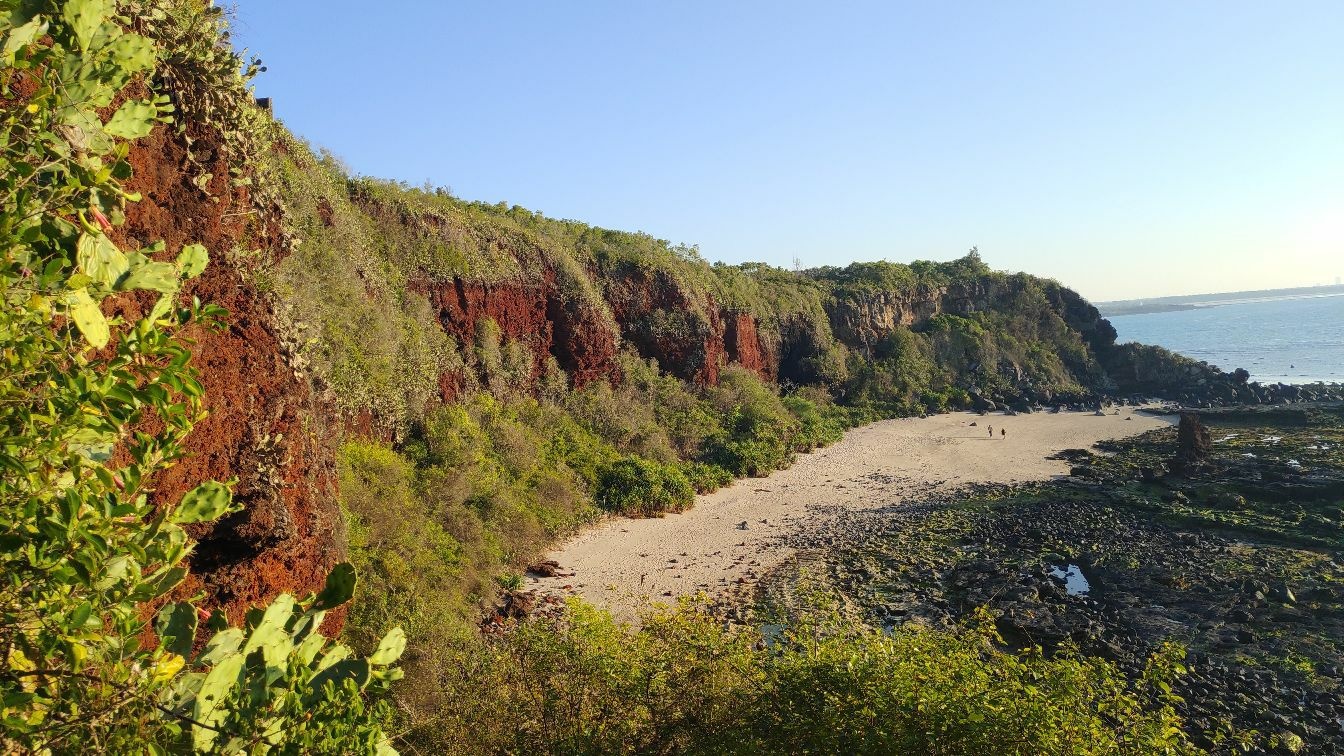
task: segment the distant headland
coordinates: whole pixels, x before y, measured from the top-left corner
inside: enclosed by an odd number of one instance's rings
[[[1180,311],[1242,302],[1344,295],[1344,284],[1302,287],[1159,297],[1153,298],[1099,302],[1095,304],[1102,315],[1108,317],[1123,315]]]

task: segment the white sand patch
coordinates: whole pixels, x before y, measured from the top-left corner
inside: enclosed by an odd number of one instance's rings
[[[929,486],[1041,480],[1068,473],[1068,463],[1046,457],[1068,448],[1087,448],[1100,441],[1134,435],[1169,424],[1169,419],[1143,414],[1126,407],[1117,414],[1070,413],[1017,415],[961,413],[884,421],[852,430],[833,446],[800,456],[793,466],[764,478],[740,480],[715,493],[698,497],[693,510],[656,519],[610,519],[575,537],[548,555],[573,576],[529,579],[529,587],[556,594],[577,594],[630,620],[644,604],[702,592],[715,596],[744,591],[793,552],[780,544],[781,537],[818,527],[837,507],[868,508],[897,504]]]

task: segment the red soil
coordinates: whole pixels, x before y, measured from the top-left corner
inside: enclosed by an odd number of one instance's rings
[[[189,455],[154,481],[156,502],[172,502],[203,481],[238,479],[234,497],[246,509],[218,522],[191,528],[198,543],[190,559],[192,574],[178,593],[182,596],[204,591],[206,607],[223,607],[232,621],[239,622],[247,609],[286,591],[302,593],[319,589],[330,567],[345,557],[345,531],[336,499],[332,412],[317,402],[308,384],[288,363],[270,302],[251,287],[233,251],[259,248],[276,257],[283,248],[273,227],[256,219],[245,191],[227,186],[228,167],[220,152],[218,135],[209,129],[191,127],[192,151],[214,176],[207,189],[221,201],[215,202],[193,184],[184,141],[174,130],[162,128],[134,144],[129,157],[135,172],[127,188],[144,194],[141,202],[130,204],[118,241],[127,246],[165,240],[169,255],[193,241],[206,245],[212,260],[206,272],[187,286],[185,294],[223,307],[230,313],[222,330],[191,329],[193,364],[199,371],[209,415],[188,438]],[[146,298],[126,297],[109,308],[133,317],[149,302]],[[332,618],[327,629],[338,629],[341,617]]]
[[[729,359],[754,372],[765,380],[772,381],[776,378],[778,367],[777,357],[772,357],[760,339],[755,319],[747,313],[726,313],[725,323],[724,342]]]

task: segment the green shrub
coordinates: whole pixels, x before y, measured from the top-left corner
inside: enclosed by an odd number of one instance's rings
[[[768,691],[757,713],[724,739],[742,745],[740,752],[817,753],[1110,754],[1195,753],[1179,729],[1171,698],[1159,688],[1172,678],[1182,651],[1166,648],[1151,660],[1148,678],[1132,684],[1114,664],[1065,649],[1048,659],[1036,648],[1019,655],[1003,651],[987,612],[974,624],[951,632],[906,628],[887,633],[833,620],[819,625],[803,624],[786,632],[778,651],[764,660]]]
[[[945,393],[931,390],[927,390],[920,393],[920,402],[925,410],[930,413],[939,413],[946,412],[948,408],[948,397]]]
[[[446,697],[459,703],[438,713],[436,725],[417,746],[425,751],[463,753],[835,753],[1058,754],[1178,754],[1195,752],[1184,739],[1164,688],[1178,671],[1175,648],[1162,650],[1142,680],[1130,683],[1114,664],[1064,651],[1048,659],[1034,651],[1021,656],[999,650],[990,620],[948,632],[908,628],[885,633],[824,614],[802,618],[773,642],[765,645],[754,631],[732,631],[693,602],[645,614],[638,629],[617,624],[604,613],[574,600],[562,620],[533,620],[498,638],[459,645],[441,674]]]
[[[674,462],[679,456],[676,446],[669,436],[667,426],[659,419],[656,393],[629,381],[617,387],[603,382],[590,385],[567,396],[562,405],[568,414],[585,429],[622,452],[664,462]]]
[[[698,462],[687,462],[681,464],[680,469],[695,491],[700,494],[709,493],[729,484],[735,478],[730,471],[716,465]]]
[[[793,459],[793,440],[798,431],[798,421],[789,411],[774,388],[767,384],[755,374],[738,366],[730,366],[723,371],[719,385],[708,391],[707,398],[721,415],[721,430],[707,440],[700,455],[702,461],[719,466],[737,476],[762,476],[788,465]]]
[[[627,457],[602,466],[598,471],[596,501],[602,508],[627,515],[656,516],[666,512],[681,512],[694,502],[694,489],[678,467],[635,457]]]
[[[464,604],[485,579],[464,543],[450,534],[418,492],[414,465],[391,449],[372,443],[350,442],[339,449],[338,466],[341,502],[348,526],[351,558],[362,578],[362,588],[347,617],[346,638],[358,649],[371,649],[392,626],[401,626],[412,640],[423,638],[427,630],[465,616],[473,608]]]
[[[727,470],[735,477],[763,477],[776,470],[788,465],[793,460],[793,451],[779,434],[757,431],[758,435],[745,438],[730,437],[712,440],[703,458],[711,464]]]
[[[964,389],[955,386],[949,388],[944,392],[946,397],[946,407],[953,409],[970,409],[972,405],[970,394]]]
[[[784,405],[797,421],[798,430],[793,440],[793,448],[798,451],[806,452],[839,441],[848,425],[846,414],[830,403],[820,406],[809,400],[796,395],[783,398]]]

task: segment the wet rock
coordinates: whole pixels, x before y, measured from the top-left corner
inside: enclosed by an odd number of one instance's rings
[[[1200,421],[1198,415],[1191,413],[1182,413],[1178,430],[1178,451],[1172,463],[1172,469],[1183,474],[1191,472],[1206,464],[1209,458],[1212,446],[1211,432]]]
[[[1273,587],[1269,595],[1273,600],[1282,603],[1291,604],[1296,603],[1296,597],[1290,587],[1285,583],[1281,583]]]

